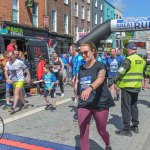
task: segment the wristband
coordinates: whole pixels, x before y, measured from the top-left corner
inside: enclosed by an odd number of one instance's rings
[[[94,90],[94,87],[91,85],[88,86],[92,88],[92,90]]]

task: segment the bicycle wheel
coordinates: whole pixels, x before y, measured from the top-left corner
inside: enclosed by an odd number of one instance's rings
[[[2,118],[0,116],[0,140],[3,136],[4,132],[4,122]]]

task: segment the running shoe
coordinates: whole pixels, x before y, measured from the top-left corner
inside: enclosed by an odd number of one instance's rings
[[[11,107],[11,104],[7,104],[7,103],[3,106],[3,110],[10,109],[11,109],[12,105]]]
[[[51,104],[47,104],[45,108],[45,110],[49,110],[51,106]]]
[[[61,93],[61,97],[64,97],[64,93]]]
[[[56,107],[52,106],[51,108],[50,106],[50,111],[55,111],[56,109]]]
[[[14,114],[16,111],[14,110],[16,109],[12,107],[10,111],[10,115]]]

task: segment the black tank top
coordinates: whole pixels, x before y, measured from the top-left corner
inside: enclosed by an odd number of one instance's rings
[[[53,65],[60,66],[61,64],[60,60],[59,59],[58,57],[57,61],[53,61]]]

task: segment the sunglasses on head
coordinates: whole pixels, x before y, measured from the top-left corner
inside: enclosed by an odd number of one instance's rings
[[[87,55],[89,51],[83,51],[85,52],[80,52],[81,55],[84,56],[82,55]]]

